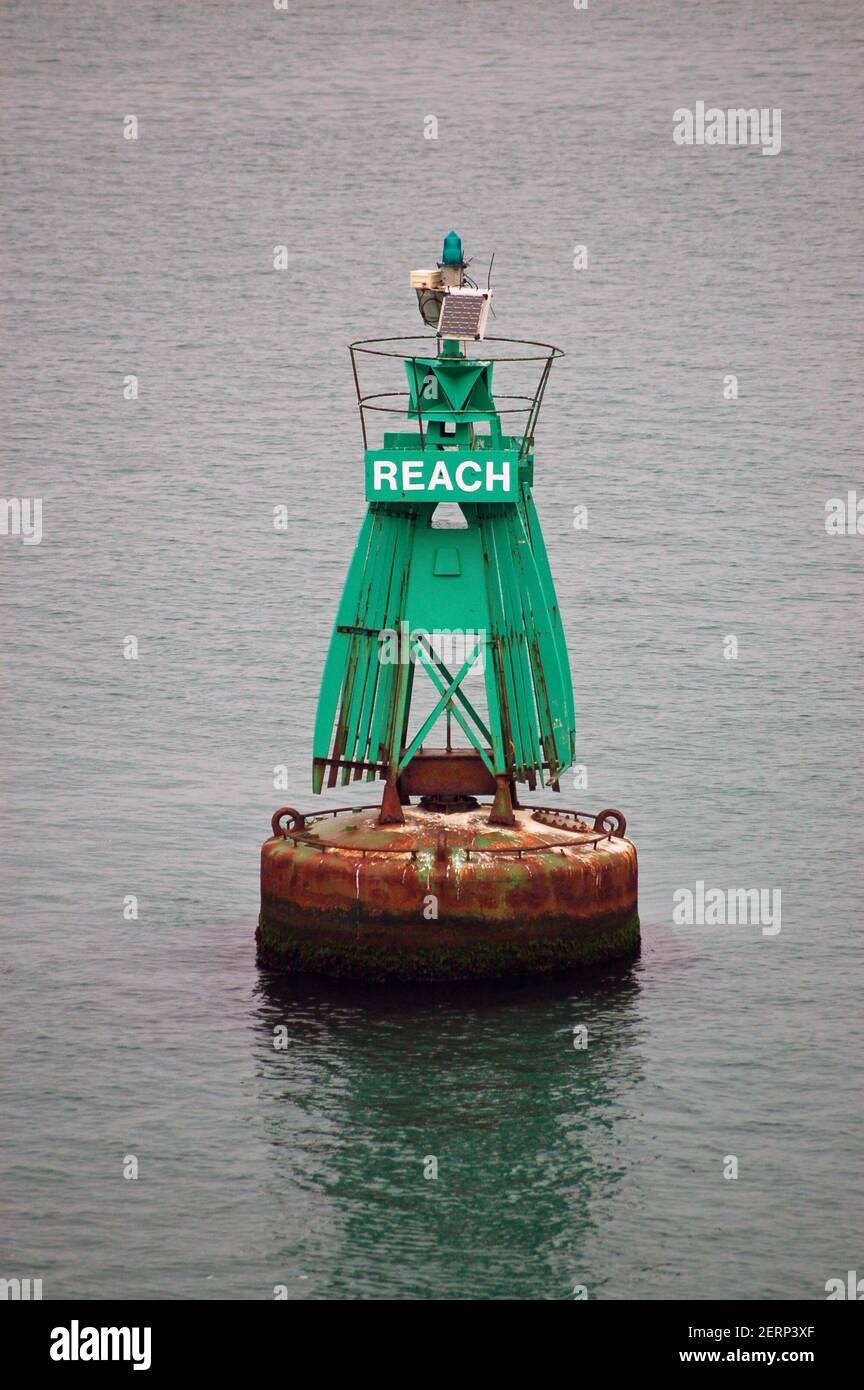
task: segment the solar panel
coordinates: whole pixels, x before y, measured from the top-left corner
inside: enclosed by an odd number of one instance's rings
[[[438,337],[448,339],[483,339],[489,308],[489,293],[470,289],[453,288],[445,292],[437,332]]]

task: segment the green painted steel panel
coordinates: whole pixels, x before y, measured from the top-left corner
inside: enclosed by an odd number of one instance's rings
[[[419,428],[385,433],[383,449],[367,449],[365,461],[369,507],[348,572],[323,673],[314,737],[313,789],[364,776],[369,780],[404,767],[433,727],[427,716],[409,736],[411,706],[417,682],[429,682],[438,718],[447,710],[493,771],[534,783],[557,778],[575,758],[574,699],[563,626],[532,492],[533,453],[529,442],[503,434],[491,389],[492,363],[459,357],[448,344],[439,356],[408,361],[409,414]],[[430,644],[429,634],[478,634],[483,647],[486,711],[477,709],[461,684],[473,663],[460,659],[451,670]],[[432,525],[438,501],[458,501],[467,524],[463,529]],[[494,475],[506,463],[509,480],[504,496]],[[474,423],[488,420],[488,434],[475,436]]]

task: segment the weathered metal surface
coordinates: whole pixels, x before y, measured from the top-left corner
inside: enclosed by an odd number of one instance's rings
[[[626,831],[626,820],[621,812],[611,808],[599,812],[595,818],[595,829],[605,830],[615,835],[623,836]]]
[[[420,809],[431,812],[445,813],[451,815],[479,808],[479,804],[474,796],[458,794],[438,794],[422,797],[419,804]]]
[[[305,818],[303,814],[290,807],[282,807],[275,812],[271,820],[272,833],[274,837],[285,837],[290,831],[299,832],[305,830]],[[286,817],[290,819],[288,825],[283,825],[283,821]]]
[[[487,807],[453,816],[404,807],[404,824],[381,826],[373,809],[308,820],[303,830],[269,839],[262,849],[262,911],[258,940],[260,962],[274,968],[370,978],[448,978],[543,973],[633,953],[638,947],[636,850],[628,840],[598,830],[549,830],[526,809],[516,810],[513,827],[489,826]]]
[[[547,827],[555,829],[587,831],[592,827],[581,812],[540,808],[533,812],[535,821]]]
[[[476,751],[464,748],[454,749],[434,748],[416,754],[400,777],[400,786],[406,795],[431,795],[449,793],[460,793],[470,795],[490,795],[495,793],[495,780]]]
[[[515,826],[515,818],[511,779],[505,775],[497,775],[496,780],[496,786],[495,795],[489,817],[489,824],[497,826]]]
[[[592,817],[590,813],[554,808],[534,808],[534,819],[543,825],[566,830],[587,830],[592,827],[587,823],[591,821],[595,830],[623,837],[626,832],[626,820],[621,812],[611,808],[603,810]]]

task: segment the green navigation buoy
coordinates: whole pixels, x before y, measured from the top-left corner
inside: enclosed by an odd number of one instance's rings
[[[636,853],[619,812],[584,813],[519,806],[517,784],[559,790],[559,780],[576,758],[573,687],[560,612],[533,495],[535,429],[551,366],[561,351],[547,345],[485,337],[492,294],[468,281],[460,236],[449,232],[438,267],[411,273],[423,317],[436,334],[418,339],[363,340],[351,346],[364,444],[367,511],[347,574],[323,672],[313,740],[313,790],[383,780],[381,808],[314,816],[280,807],[263,851],[260,956],[270,964],[340,973],[446,977],[546,970],[632,951],[637,943]],[[404,392],[363,389],[361,367],[390,360],[407,374]],[[492,377],[514,364],[533,373],[531,391],[497,393]],[[439,503],[458,504],[461,525],[442,526],[435,517]],[[443,634],[463,639],[457,658],[442,646]],[[372,422],[383,417],[383,438],[370,440]],[[424,916],[425,899],[434,900],[434,914]]]

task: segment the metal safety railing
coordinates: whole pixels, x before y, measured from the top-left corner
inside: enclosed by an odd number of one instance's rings
[[[418,362],[428,363],[429,358],[439,354],[437,336],[408,335],[389,338],[359,340],[349,345],[365,450],[369,448],[366,412],[373,411],[418,420],[420,447],[425,447],[426,427],[423,416],[421,383],[418,377]],[[565,355],[560,348],[544,343],[506,338],[487,337],[472,345],[473,352],[462,354],[463,359],[493,363],[542,363],[539,380],[532,393],[496,393],[494,415],[527,415],[523,434],[515,436],[520,442],[519,454],[522,458],[531,447],[552,363]],[[361,385],[357,355],[396,359],[411,364],[414,383],[414,395],[409,391],[364,391]],[[448,406],[447,415],[457,423],[462,415],[468,423],[476,420],[478,411],[469,409],[458,410]],[[540,353],[504,353],[496,346],[491,353],[486,350],[488,344],[505,344],[515,348],[542,348]],[[426,346],[426,352],[386,346],[390,344],[410,344],[421,343]],[[379,402],[398,399],[408,401],[405,406],[385,405]],[[520,404],[500,406],[498,401],[514,401]]]
[[[530,846],[503,846],[476,848],[454,845],[452,849],[462,851],[467,858],[489,855],[511,855],[518,858],[555,849],[577,849],[591,847],[603,841],[622,837],[624,832],[597,828],[596,822],[611,814],[621,813],[603,812],[596,816],[591,813],[575,811],[563,811],[558,808],[527,806],[522,808],[530,813],[541,811],[553,812],[559,816],[594,819],[595,827],[583,830],[574,826],[568,840],[548,841]],[[324,844],[308,838],[307,830],[319,820],[380,809],[378,802],[360,806],[328,808],[305,815],[285,806],[275,812],[271,822],[274,837],[281,837],[324,852],[331,850],[348,852],[349,846]],[[387,856],[400,854],[412,859],[435,852],[433,847],[421,848],[374,847],[368,848],[350,845],[350,854]],[[291,828],[281,827],[281,819],[288,814],[294,818]],[[480,809],[489,809],[490,803],[480,803]],[[579,841],[574,841],[572,835],[580,835]]]

